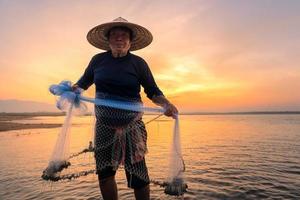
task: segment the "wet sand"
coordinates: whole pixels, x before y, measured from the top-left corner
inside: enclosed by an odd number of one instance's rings
[[[13,121],[17,120],[30,119],[35,117],[44,116],[62,116],[65,114],[63,113],[0,113],[0,132],[14,130],[29,129],[48,128],[54,128],[59,127],[63,124],[56,124],[38,123],[18,123]]]

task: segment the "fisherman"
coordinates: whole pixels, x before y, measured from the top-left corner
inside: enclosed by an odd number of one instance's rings
[[[110,22],[101,24],[95,27],[88,32],[87,37],[89,43],[105,52],[97,54],[92,58],[84,73],[77,83],[72,86],[73,90],[80,88],[86,90],[94,83],[96,87],[96,98],[102,98],[122,100],[129,100],[132,102],[141,102],[140,89],[141,85],[148,98],[158,105],[165,109],[164,115],[176,118],[178,111],[176,107],[165,97],[157,85],[148,64],[140,57],[130,52],[141,49],[147,46],[151,43],[153,38],[151,33],[145,28],[137,24],[129,22],[120,17]],[[117,185],[115,179],[116,170],[120,164],[124,163],[128,186],[134,189],[135,198],[145,200],[150,199],[149,179],[148,172],[144,156],[147,151],[146,145],[147,135],[145,127],[140,114],[134,115],[134,120],[130,120],[130,126],[125,126],[121,123],[118,127],[113,128],[114,123],[109,126],[102,125],[111,118],[105,118],[103,113],[110,110],[104,110],[103,106],[96,106],[95,107],[96,118],[95,139],[95,154],[96,166],[101,193],[104,199],[118,199]],[[120,151],[115,150],[123,145],[126,147]],[[116,110],[111,110],[111,112],[122,114],[123,113]],[[121,155],[116,155],[116,152],[120,152]],[[115,120],[117,123],[121,120]]]

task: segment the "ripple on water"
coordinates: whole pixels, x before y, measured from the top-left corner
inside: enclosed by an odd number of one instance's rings
[[[285,120],[287,116],[282,115],[220,116],[212,116],[183,116],[181,120],[182,152],[184,156],[186,166],[185,179],[189,187],[183,199],[229,199],[300,199],[300,115],[288,116],[292,123]],[[101,199],[96,175],[91,175],[68,182],[54,183],[50,184],[41,180],[40,175],[47,164],[53,148],[59,129],[44,130],[27,130],[32,133],[28,136],[26,131],[8,132],[1,133],[0,146],[0,199],[39,199],[43,200],[50,199]],[[169,133],[169,129],[163,130],[171,121],[166,121],[157,134],[158,129],[149,133],[149,157],[147,157],[148,167],[151,177],[160,180],[164,180],[168,165],[169,142],[165,138],[165,133]],[[120,199],[133,199],[134,195],[132,190],[127,187],[123,169],[119,169],[117,177]],[[78,151],[81,143],[83,148],[88,142],[83,139],[89,137],[85,135],[79,136],[81,131],[80,125],[73,128],[77,134],[72,134],[72,139],[78,146],[72,146],[72,151]],[[163,188],[151,184],[151,193],[152,199],[167,200],[181,199],[164,194]],[[88,129],[85,121],[81,127]],[[59,120],[51,119],[60,123],[63,118]],[[81,164],[82,160],[73,161]],[[82,170],[76,167],[75,163],[74,170]],[[14,136],[20,134],[19,138]],[[197,121],[198,117],[202,121]],[[33,134],[37,132],[42,134]]]

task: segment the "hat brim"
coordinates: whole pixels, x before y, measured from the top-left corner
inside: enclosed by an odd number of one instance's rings
[[[110,23],[105,23],[97,26],[93,28],[88,32],[87,37],[88,42],[92,45],[100,49],[105,50],[110,50],[108,39],[106,37],[107,32],[112,28],[114,27],[121,26],[126,27],[132,30],[133,36],[131,43],[130,51],[133,51],[141,49],[147,46],[152,42],[153,38],[153,37],[150,31],[143,27],[139,25],[133,23],[127,22],[108,22]]]

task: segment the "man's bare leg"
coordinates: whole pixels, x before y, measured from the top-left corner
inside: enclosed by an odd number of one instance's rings
[[[118,196],[117,185],[115,180],[115,176],[111,176],[111,177],[106,178],[102,180],[98,179],[99,181],[100,188],[102,196],[104,200],[118,200]]]
[[[150,200],[150,186],[148,185],[142,188],[136,189],[134,189],[134,192],[136,200]]]

